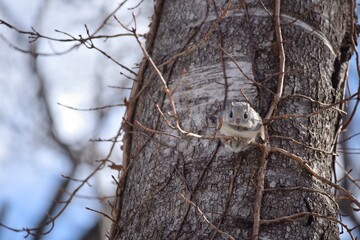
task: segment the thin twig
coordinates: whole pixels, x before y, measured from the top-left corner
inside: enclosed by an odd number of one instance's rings
[[[296,140],[291,137],[288,137],[276,135],[273,135],[269,137],[272,138],[284,139],[288,141],[290,141],[298,145],[305,147],[305,148],[319,152],[320,152],[331,155],[336,155],[336,153],[334,152],[328,151],[313,147],[310,146],[300,142]]]
[[[137,126],[138,126],[149,132],[156,134],[164,135],[168,136],[178,139],[181,137],[175,135],[169,134],[169,133],[156,130],[146,127],[136,120],[135,119],[134,125]]]
[[[88,207],[85,207],[85,209],[99,214],[112,221],[114,225],[115,224],[116,224],[115,220],[111,217],[103,212],[96,210],[93,209]]]
[[[308,173],[321,181],[326,184],[340,191],[346,195],[359,209],[360,207],[360,203],[353,195],[349,190],[345,189],[339,185],[332,182],[316,173],[302,158],[283,149],[275,147],[271,147],[271,152],[278,153],[280,153],[299,163]]]
[[[343,102],[338,102],[331,104],[327,104],[316,100],[308,96],[301,94],[293,94],[285,97],[284,95],[283,99],[288,98],[293,98],[300,97],[309,100],[310,102],[319,104],[320,106],[329,107],[330,107],[337,111],[341,114],[343,115],[347,113],[343,110],[336,107],[335,106],[342,103]]]
[[[268,111],[265,118],[265,122],[272,118],[283,93],[284,80],[285,68],[285,53],[283,43],[283,39],[281,29],[280,8],[281,4],[280,0],[275,0],[274,15],[274,24],[276,39],[276,43],[278,48],[279,62],[279,69],[277,87],[277,91],[273,98],[272,102]],[[262,149],[262,156],[260,157],[259,170],[257,178],[257,182],[255,200],[254,207],[252,237],[253,240],[257,240],[259,237],[261,217],[261,205],[262,199],[264,192],[264,182],[267,163],[267,158],[270,152],[271,147],[270,146],[268,133],[266,125],[265,127],[265,141],[264,146]]]
[[[122,107],[126,105],[123,104],[116,104],[99,107],[93,108],[85,108],[87,109],[73,107],[60,103],[56,103],[59,105],[72,110],[81,111],[91,111],[100,110],[108,108],[117,107]]]
[[[253,218],[252,237],[250,237],[254,240],[258,239],[259,235],[261,219],[261,208],[262,204],[261,204],[264,192],[264,188],[265,174],[267,166],[267,158],[269,145],[265,143],[265,146],[261,149],[262,153],[260,157],[258,173],[257,177],[257,181],[255,199],[253,214]]]
[[[235,240],[235,238],[227,233],[219,229],[212,223],[208,220],[206,216],[198,206],[192,201],[188,199],[182,194],[179,195],[187,202],[191,205],[198,211],[205,221],[206,222],[215,230],[221,234],[225,235],[226,236],[230,239]]]
[[[265,120],[270,120],[273,115],[276,108],[282,96],[283,92],[284,81],[285,69],[285,53],[283,44],[283,40],[281,28],[280,10],[281,2],[280,0],[275,0],[274,16],[275,24],[275,32],[277,45],[278,49],[279,59],[279,72],[277,86],[277,91],[273,98],[273,100],[268,111],[266,115]]]
[[[345,139],[342,140],[337,143],[340,144],[341,144],[359,135],[360,135],[360,131],[359,133],[356,133],[350,136]]]
[[[335,222],[343,226],[347,231],[352,240],[355,240],[351,232],[351,229],[350,229],[341,221],[333,217],[325,216],[319,213],[311,212],[301,212],[286,216],[284,216],[280,217],[275,219],[261,220],[261,224],[263,225],[267,225],[285,221],[293,221],[296,219],[308,217],[313,216]]]
[[[219,45],[219,47],[222,51],[224,53],[228,56],[235,65],[237,68],[246,79],[254,84],[255,86],[260,87],[264,89],[272,94],[275,94],[271,90],[265,87],[260,83],[256,81],[245,73],[241,68],[232,55],[226,51],[223,47]]]
[[[326,196],[329,200],[333,202],[337,209],[339,209],[339,207],[333,196],[332,196],[328,193],[324,191],[311,188],[302,186],[297,186],[295,187],[285,187],[271,188],[267,188],[263,190],[266,192],[272,192],[289,191],[297,191],[301,190],[304,191],[308,191],[318,193]]]
[[[199,138],[202,138],[202,136],[191,132],[186,131],[181,128],[180,123],[179,116],[178,116],[175,104],[173,95],[168,87],[166,82],[160,71],[154,62],[151,57],[147,52],[145,48],[142,45],[140,41],[136,32],[136,28],[131,30],[133,32],[134,36],[145,56],[148,60],[154,69],[163,85],[164,91],[168,97],[169,99],[175,122],[175,126],[178,131],[187,136]]]
[[[348,178],[360,191],[360,184],[356,182],[358,181],[357,180],[353,178],[350,174],[350,172],[353,170],[346,171],[346,169],[344,169],[344,168],[337,160],[336,163],[345,174],[344,178],[345,180],[345,176],[347,180]],[[342,179],[339,179],[339,183],[341,180]]]

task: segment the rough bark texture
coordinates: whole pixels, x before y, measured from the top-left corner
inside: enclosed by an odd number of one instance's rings
[[[138,98],[130,99],[135,110],[134,114],[128,113],[127,120],[136,121],[149,128],[175,135],[180,138],[150,132],[136,126],[127,136],[130,141],[127,168],[119,187],[119,196],[115,210],[116,221],[111,232],[112,239],[228,239],[226,233],[237,239],[250,239],[252,235],[253,213],[255,197],[256,180],[261,152],[255,145],[243,153],[233,154],[226,151],[218,139],[210,140],[187,137],[167,125],[155,107],[157,103],[173,125],[174,119],[166,113],[171,110],[169,98],[164,93],[164,87],[150,64],[143,63],[135,92],[142,91]],[[154,62],[158,65],[169,87],[174,93],[174,100],[180,119],[182,129],[198,134],[210,136],[214,134],[225,103],[244,99],[244,94],[261,116],[265,115],[274,96],[266,88],[276,93],[279,64],[278,52],[274,31],[273,9],[274,1],[231,1],[202,1],[165,0],[157,2],[157,14],[161,14],[159,24],[152,28],[152,46],[147,46]],[[322,1],[300,0],[283,0],[281,4],[281,22],[286,59],[286,69],[283,96],[276,110],[276,116],[287,114],[310,114],[324,107],[318,103],[311,101],[303,95],[324,103],[334,103],[342,98],[347,62],[348,40],[353,11],[351,1],[335,0]],[[271,153],[268,157],[264,186],[265,190],[261,204],[261,220],[269,220],[304,212],[316,213],[326,217],[337,217],[337,205],[325,192],[332,195],[332,189],[311,175],[293,160],[279,153]],[[339,112],[330,108],[308,117],[278,118],[268,123],[268,128],[271,146],[282,148],[304,159],[320,175],[330,180],[332,172],[332,155],[325,153],[332,151],[339,122]],[[321,217],[308,216],[266,224],[261,223],[258,239],[339,239],[337,223]],[[227,14],[222,17],[220,10],[227,9]],[[253,79],[264,87],[254,86]],[[219,46],[232,56],[232,60]],[[290,138],[303,144],[295,143]]]

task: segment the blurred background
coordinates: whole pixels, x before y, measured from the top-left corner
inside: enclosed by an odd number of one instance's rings
[[[153,0],[124,1],[70,0],[19,0],[15,1],[0,0],[0,19],[23,31],[35,32],[55,39],[40,38],[36,40],[0,24],[0,219],[1,223],[15,229],[31,228],[41,226],[44,222],[48,213],[54,217],[62,208],[65,203],[55,203],[55,199],[66,201],[81,183],[99,164],[98,160],[103,159],[107,156],[121,124],[124,108],[120,106],[129,95],[133,76],[132,71],[137,72],[137,65],[143,56],[134,38],[130,36],[120,36],[93,40],[94,48],[88,48],[73,41],[59,41],[76,37],[88,38],[85,24],[91,34],[112,36],[127,33],[111,15],[115,15],[125,26],[133,26],[133,12],[136,16],[137,32],[142,34],[147,32],[153,10]],[[93,209],[110,215],[110,207],[108,203],[114,201],[116,184],[113,178],[117,179],[118,171],[105,167],[94,175],[77,193],[71,203],[56,221],[51,233],[37,238],[30,236],[26,239],[61,240],[90,240],[105,239],[106,229],[103,216],[85,208]],[[337,165],[338,180],[345,176],[342,167],[351,173],[354,182],[346,178],[341,183],[350,188],[359,199],[360,194],[357,181],[360,177],[360,165],[358,159],[360,152],[360,140],[359,113],[348,130],[342,138]],[[348,95],[357,92],[359,79],[356,70],[356,62],[351,60]],[[27,234],[0,227],[0,240],[12,240],[23,239]],[[345,210],[343,218],[345,223],[352,227],[359,225],[359,217]],[[120,142],[117,142],[109,159],[117,164],[121,163]],[[349,107],[351,112],[356,101],[351,101]],[[354,235],[360,237],[359,230],[353,230]],[[43,232],[50,229],[51,225],[39,230]],[[345,232],[341,239],[350,239]],[[86,111],[94,108],[100,110]]]
[[[108,154],[113,140],[119,129],[124,111],[124,107],[116,106],[93,111],[80,111],[67,108],[58,104],[84,109],[123,104],[130,92],[127,88],[131,87],[133,74],[118,64],[123,65],[135,72],[142,57],[141,51],[134,38],[130,36],[93,40],[94,46],[113,57],[113,61],[95,49],[89,49],[82,45],[77,47],[78,42],[67,42],[39,39],[29,44],[32,39],[0,24],[0,218],[0,222],[16,229],[37,227],[43,223],[47,213],[52,216],[56,215],[64,204],[53,204],[54,199],[67,200],[74,189],[81,183],[65,177],[81,180],[85,179],[100,163],[95,160],[104,159]],[[19,0],[15,1],[3,0],[0,3],[0,19],[24,31],[35,31],[43,35],[58,39],[72,39],[61,31],[76,37],[88,37],[84,23],[91,34],[100,29],[96,35],[113,35],[126,32],[112,16],[114,14],[125,26],[134,26],[132,12],[136,15],[138,33],[147,33],[153,9],[153,1],[142,1],[52,0]],[[118,178],[118,171],[105,167],[92,178],[82,187],[63,214],[56,220],[54,228],[50,233],[40,238],[50,240],[105,239],[105,232],[99,232],[99,220],[104,218],[97,213],[85,209],[85,207],[110,214],[109,202],[114,201],[116,185],[112,177]],[[27,232],[17,233],[0,227],[0,240],[23,239]],[[115,145],[110,160],[117,164],[121,164],[120,142]],[[41,231],[48,231],[49,226]],[[28,239],[35,239],[29,235]]]

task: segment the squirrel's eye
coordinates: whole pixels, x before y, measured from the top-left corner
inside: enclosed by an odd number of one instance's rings
[[[243,116],[245,120],[246,119],[248,118],[248,113],[246,111]]]
[[[231,110],[229,114],[229,117],[232,118],[233,118],[233,111]]]

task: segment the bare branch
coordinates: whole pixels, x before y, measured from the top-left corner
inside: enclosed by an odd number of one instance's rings
[[[261,220],[261,224],[266,225],[272,224],[285,221],[293,221],[296,219],[303,218],[311,216],[315,216],[316,217],[325,219],[330,221],[335,222],[343,226],[347,231],[352,240],[355,240],[351,232],[352,230],[347,227],[342,221],[340,221],[333,217],[327,216],[325,216],[321,214],[313,212],[299,212],[301,213],[296,213],[291,215],[279,217],[280,218],[265,220]]]
[[[316,173],[303,159],[283,149],[275,147],[271,147],[271,152],[278,153],[280,153],[299,163],[307,172],[324,183],[340,191],[344,194],[359,208],[360,208],[360,203],[353,195],[349,190],[345,189],[339,185],[332,182]]]
[[[282,96],[283,92],[284,81],[285,71],[285,53],[283,44],[283,40],[281,28],[281,22],[280,15],[281,17],[280,8],[281,3],[280,0],[275,0],[274,17],[275,22],[274,25],[277,45],[279,57],[279,73],[277,87],[277,91],[273,98],[273,100],[268,111],[266,115],[265,120],[269,120],[273,115],[276,108]]]
[[[235,238],[227,233],[219,229],[212,223],[208,220],[206,216],[202,211],[195,203],[188,199],[182,194],[179,194],[183,199],[191,205],[198,211],[205,221],[206,222],[215,230],[220,233],[226,236],[230,239],[235,240]]]
[[[126,105],[124,104],[116,104],[99,107],[93,108],[87,108],[85,109],[73,107],[60,103],[56,103],[59,105],[72,110],[81,111],[93,111],[100,110],[108,108],[117,107],[123,107]]]
[[[93,208],[85,207],[85,209],[99,214],[110,220],[114,223],[116,224],[115,220],[113,218],[106,214],[100,211],[92,209]]]

